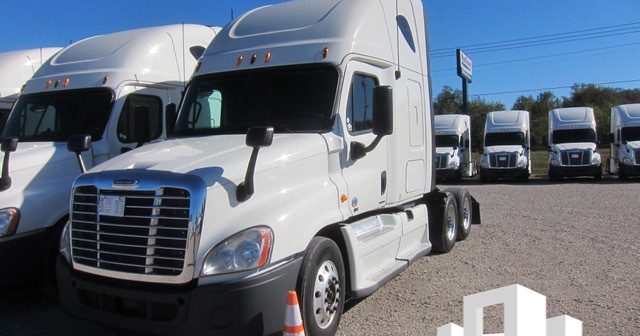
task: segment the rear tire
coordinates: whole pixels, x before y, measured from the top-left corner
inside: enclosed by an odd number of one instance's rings
[[[336,333],[344,307],[346,285],[344,265],[341,253],[337,245],[333,240],[323,237],[313,237],[307,249],[298,278],[297,292],[300,296],[301,313],[304,322],[305,334],[309,335],[330,336]]]
[[[455,198],[457,204],[458,210],[457,225],[457,240],[462,241],[466,239],[469,235],[471,230],[471,220],[473,217],[473,208],[470,194],[466,188],[450,188],[445,190],[445,192],[450,192]]]
[[[451,251],[453,248],[457,239],[458,223],[458,209],[455,197],[450,193],[446,193],[446,197],[443,201],[443,205],[434,207],[433,211],[433,216],[430,216],[430,223],[429,227],[430,231],[430,238],[433,246],[433,250],[437,252],[447,253]]]

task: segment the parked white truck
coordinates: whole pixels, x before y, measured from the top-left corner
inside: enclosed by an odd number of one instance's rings
[[[611,154],[608,165],[610,174],[616,174],[621,180],[631,176],[640,176],[640,104],[628,104],[611,107],[611,127],[610,140]]]
[[[45,62],[52,56],[62,48],[39,48],[37,49],[32,49],[4,52],[0,53],[0,132],[3,129],[10,111],[23,86],[34,74],[40,67]]]
[[[446,194],[435,189],[433,116],[431,112],[426,27],[420,0],[341,0],[319,1],[297,0],[251,10],[226,26],[207,50],[181,104],[174,139],[148,145],[101,164],[74,181],[71,202],[72,216],[63,234],[57,271],[61,301],[67,312],[76,317],[139,332],[174,335],[269,335],[282,332],[288,290],[298,290],[306,335],[334,335],[346,300],[367,296],[432,249],[448,252],[456,241],[467,236],[472,222],[479,222],[479,206],[463,188]],[[69,143],[74,151],[88,147],[81,143]]]
[[[527,181],[531,173],[531,163],[529,111],[499,111],[489,112],[486,116],[484,135],[484,145],[480,173],[481,181],[485,182],[493,178],[515,178],[521,181]]]
[[[435,115],[434,120],[436,152],[435,163],[437,179],[459,180],[463,177],[474,177],[477,173],[477,169],[475,163],[471,158],[472,152],[470,138],[471,140],[471,119],[469,115],[448,114],[443,115]]]
[[[26,85],[12,110],[3,134],[2,149],[5,153],[0,188],[0,250],[1,286],[33,279],[49,281],[54,269],[60,233],[68,218],[68,201],[73,181],[80,173],[74,154],[67,151],[67,140],[71,135],[86,134],[91,136],[91,151],[84,154],[84,162],[91,167],[152,140],[164,138],[170,131],[176,117],[176,106],[199,57],[216,34],[213,28],[196,25],[174,25],[133,30],[92,37],[75,43],[65,48],[44,64]]]
[[[550,180],[559,180],[564,177],[589,176],[600,179],[602,175],[601,164],[601,157],[597,150],[597,135],[596,122],[593,109],[588,107],[576,107],[572,108],[560,108],[549,111],[548,119],[549,125],[548,133],[549,145],[549,166],[548,175]]]

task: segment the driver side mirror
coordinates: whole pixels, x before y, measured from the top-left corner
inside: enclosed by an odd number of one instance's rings
[[[137,106],[134,110],[134,125],[136,137],[137,145],[138,147],[147,142],[151,141],[151,136],[149,128],[149,111],[148,107],[144,106]]]
[[[378,86],[374,88],[373,97],[373,133],[378,136],[392,135],[393,131],[393,91],[391,86]]]
[[[254,178],[255,170],[259,149],[262,147],[267,147],[271,145],[273,140],[274,128],[272,127],[263,127],[254,127],[249,129],[245,140],[247,146],[252,147],[252,151],[244,181],[237,186],[236,192],[236,196],[239,202],[243,202],[249,199],[254,194]]]
[[[91,145],[91,135],[73,135],[75,136],[70,136],[67,142],[67,149],[72,152],[76,154],[76,156],[81,173],[86,172],[86,167],[82,158],[81,153],[86,151],[90,149]]]

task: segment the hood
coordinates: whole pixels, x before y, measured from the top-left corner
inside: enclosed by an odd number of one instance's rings
[[[224,177],[225,182],[234,182],[243,181],[252,149],[245,144],[246,135],[218,135],[205,137],[174,139],[146,145],[135,150],[126,153],[93,168],[89,172],[136,169],[175,172],[173,173],[193,174],[201,177],[205,181],[217,180],[211,174]],[[271,146],[260,149],[256,167],[256,174],[271,169],[313,156],[327,153],[326,143],[319,134],[275,134]]]
[[[632,150],[640,149],[640,140],[636,141],[630,141],[627,143],[627,147]]]
[[[0,207],[18,207],[21,211],[20,223],[18,227],[18,234],[42,228],[53,223],[58,220],[68,211],[69,191],[73,181],[80,173],[79,167],[74,154],[68,151],[65,142],[26,142],[19,143],[16,152],[10,154],[9,166],[12,183],[9,189],[0,192]],[[87,163],[91,162],[89,154],[85,152],[84,157]]]
[[[565,143],[561,144],[554,144],[552,145],[554,149],[558,149],[559,151],[582,149],[580,150],[589,149],[596,150],[596,144],[594,143]]]
[[[11,173],[31,168],[40,167],[48,163],[66,160],[70,160],[75,161],[75,155],[67,150],[66,146],[66,142],[26,142],[22,143],[19,143],[16,151],[10,154],[10,171]]]
[[[516,152],[521,153],[523,152],[523,148],[522,146],[512,145],[507,145],[503,146],[495,146],[485,147],[484,151],[488,154],[503,152]]]

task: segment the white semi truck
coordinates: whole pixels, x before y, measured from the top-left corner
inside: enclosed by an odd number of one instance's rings
[[[529,111],[499,111],[489,112],[486,116],[484,135],[484,145],[480,173],[481,181],[485,182],[493,178],[515,178],[521,181],[527,181],[531,173],[530,129],[529,118]]]
[[[611,155],[608,162],[609,172],[617,175],[621,180],[631,176],[640,176],[640,104],[628,104],[611,107],[611,128],[610,139]]]
[[[477,173],[477,169],[474,161],[472,161],[471,136],[471,117],[467,115],[449,114],[443,115],[435,115],[434,121],[436,152],[435,162],[437,178],[456,181],[464,177],[474,177]]]
[[[548,175],[550,180],[560,180],[564,177],[589,176],[600,179],[602,175],[601,164],[601,157],[597,150],[597,135],[596,122],[593,109],[588,107],[574,107],[572,108],[560,108],[549,111],[548,119],[549,125],[548,134],[549,144]]]
[[[176,117],[176,106],[200,56],[215,35],[214,29],[198,25],[171,25],[126,31],[88,38],[68,46],[47,61],[26,84],[10,115],[3,134],[2,149],[5,153],[0,188],[0,251],[1,285],[44,279],[49,285],[54,268],[60,233],[68,218],[68,200],[74,179],[80,174],[75,155],[66,150],[69,136],[84,134],[91,135],[91,150],[83,155],[85,165],[91,167],[150,141],[164,138],[170,132]]]
[[[367,296],[431,250],[450,251],[456,241],[468,236],[471,222],[479,222],[479,206],[464,188],[442,193],[435,188],[433,115],[431,111],[427,37],[421,0],[341,0],[319,1],[297,0],[254,9],[227,24],[207,50],[181,104],[174,139],[144,146],[101,164],[74,181],[71,202],[71,218],[63,234],[57,270],[59,291],[64,309],[73,316],[119,328],[148,333],[175,335],[269,335],[282,332],[288,290],[298,290],[306,335],[334,335],[346,300]],[[74,152],[88,147],[82,142],[69,143]]]
[[[34,74],[40,67],[45,62],[52,56],[62,48],[40,48],[34,49],[20,50],[0,53],[0,133],[5,124],[10,111],[23,86]]]

